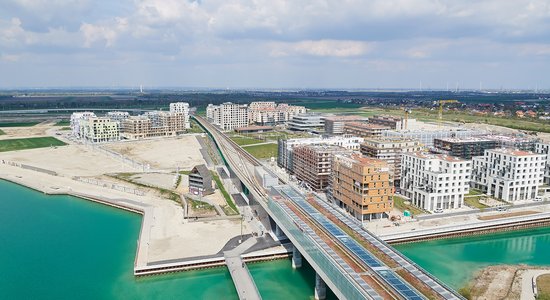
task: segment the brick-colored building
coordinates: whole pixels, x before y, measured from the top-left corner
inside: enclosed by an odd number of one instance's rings
[[[315,191],[322,191],[329,187],[332,164],[332,159],[335,154],[350,153],[350,150],[334,145],[305,145],[305,146],[296,146],[293,151],[293,167],[296,178],[301,181]]]
[[[336,203],[347,211],[360,221],[364,221],[383,218],[388,216],[393,207],[393,198],[394,190],[390,180],[390,170],[386,161],[376,159],[363,157],[359,154],[352,154],[350,155],[335,155],[333,161],[331,185],[332,189],[332,196]]]
[[[391,128],[386,126],[371,124],[360,122],[349,122],[344,124],[344,133],[362,137],[378,137],[382,136],[385,131],[389,131]]]

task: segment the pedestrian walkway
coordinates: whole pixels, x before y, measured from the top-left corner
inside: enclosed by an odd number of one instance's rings
[[[522,274],[521,293],[521,300],[536,300],[536,280],[538,276],[545,274],[550,274],[550,270],[527,270]]]
[[[256,244],[256,237],[251,237],[234,249],[229,251],[224,252],[225,261],[235,286],[240,299],[255,300],[261,299],[261,296],[246,265],[242,259],[241,254],[251,247]]]

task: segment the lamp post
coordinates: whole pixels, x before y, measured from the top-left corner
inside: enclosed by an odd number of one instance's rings
[[[243,239],[243,224],[244,216],[241,216],[241,229],[240,227],[241,231],[241,237],[239,241],[239,244],[242,243]]]

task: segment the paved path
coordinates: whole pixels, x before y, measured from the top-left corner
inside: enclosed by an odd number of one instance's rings
[[[546,274],[550,274],[550,270],[527,270],[523,273],[522,278],[521,289],[521,299],[524,300],[532,300],[536,299],[534,293],[533,282],[533,278],[535,278],[539,276],[540,275]]]
[[[239,299],[243,300],[246,299],[250,300],[257,299],[261,299],[261,296],[246,265],[242,259],[241,254],[252,246],[256,244],[256,238],[251,237],[239,246],[232,250],[224,252],[226,264],[229,270],[239,296]]]

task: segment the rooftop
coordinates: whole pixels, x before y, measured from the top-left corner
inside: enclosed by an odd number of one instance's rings
[[[367,118],[359,116],[353,115],[343,115],[341,116],[330,116],[325,118],[325,120],[336,121],[351,121],[355,120],[358,121],[363,120],[367,120]]]
[[[498,148],[494,149],[486,150],[487,151],[509,155],[516,156],[532,156],[541,155],[543,154],[532,153],[534,152],[508,148]]]
[[[477,137],[450,137],[448,138],[435,138],[438,140],[454,143],[459,143],[478,142],[487,142],[494,141],[494,139],[483,138]]]
[[[425,152],[408,152],[410,153],[405,153],[405,155],[415,156],[415,157],[423,159],[435,159],[452,162],[467,161],[469,160],[458,157],[442,154],[436,154]]]
[[[362,122],[350,122],[345,125],[348,126],[359,127],[365,129],[390,129],[390,127],[380,125],[364,123]]]

